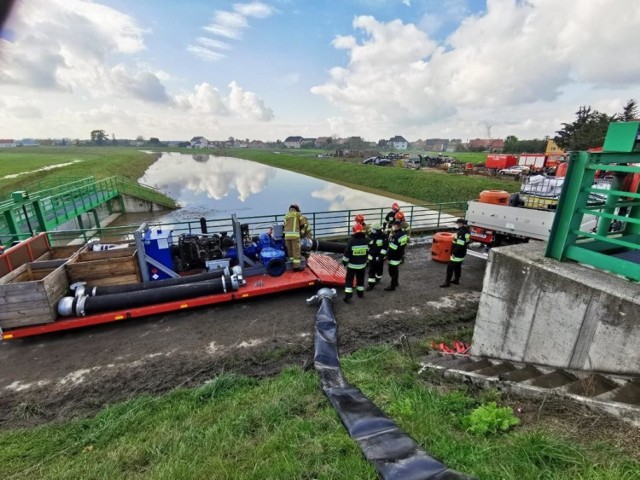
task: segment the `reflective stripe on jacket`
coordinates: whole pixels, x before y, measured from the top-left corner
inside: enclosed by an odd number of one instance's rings
[[[408,243],[409,239],[408,235],[401,229],[393,232],[392,233],[389,240],[389,247],[388,254],[389,264],[394,266],[400,264],[404,255],[405,247]]]
[[[365,237],[364,233],[357,233],[350,239],[346,246],[342,261],[348,268],[355,269],[362,269],[366,267],[368,257],[369,249],[367,238]]]
[[[467,248],[471,238],[469,228],[466,226],[462,226],[456,233],[454,238],[452,242],[452,247],[450,259],[453,262],[462,262],[466,256]]]
[[[284,218],[284,239],[300,239],[300,212],[288,212]]]

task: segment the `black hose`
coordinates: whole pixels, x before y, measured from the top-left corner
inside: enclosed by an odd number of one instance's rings
[[[114,294],[95,297],[82,297],[74,300],[73,307],[75,315],[82,316],[116,310],[133,308],[203,296],[226,292],[237,289],[237,282],[232,282],[230,277],[226,276],[205,282],[171,286],[145,291],[137,291],[124,294]]]
[[[136,283],[116,285],[100,286],[84,286],[84,292],[90,296],[100,296],[127,293],[138,291],[142,291],[178,285],[201,282],[219,278],[225,275],[225,269],[216,269],[215,271],[182,277],[161,280],[144,283]]]
[[[314,238],[313,243],[312,250],[317,251],[335,253],[344,253],[347,244],[336,242],[323,241],[315,239]]]
[[[322,389],[337,412],[349,434],[358,444],[365,457],[374,467],[383,480],[471,480],[473,478],[452,470],[426,453],[411,437],[404,432],[358,389],[347,382],[341,371],[337,348],[337,326],[332,306],[332,295],[327,294],[328,289],[322,289],[308,303],[315,298],[321,303],[316,315],[315,349],[314,364],[320,378]]]

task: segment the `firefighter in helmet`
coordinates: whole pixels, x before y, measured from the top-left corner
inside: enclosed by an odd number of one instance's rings
[[[353,293],[353,282],[355,277],[356,283],[356,292],[359,297],[363,297],[365,289],[365,274],[369,250],[368,242],[361,224],[357,223],[352,228],[353,234],[345,249],[342,261],[346,268],[345,289],[344,302],[350,303]]]
[[[381,281],[384,267],[384,260],[387,253],[388,243],[388,237],[378,222],[372,226],[369,238],[369,254],[368,258],[369,262],[368,283],[367,290],[371,290]]]
[[[369,236],[371,232],[371,227],[369,224],[365,223],[365,218],[363,214],[356,214],[354,218],[355,223],[358,224],[362,225],[364,231],[367,237],[368,236]]]
[[[292,262],[293,269],[297,271],[305,269],[301,262],[301,248],[300,246],[301,238],[310,238],[312,234],[308,221],[305,216],[300,213],[300,207],[296,204],[291,204],[287,213],[284,219],[284,236],[286,249],[288,253],[288,260]]]
[[[399,220],[394,220],[392,224],[392,231],[389,239],[388,254],[388,269],[391,280],[390,285],[383,290],[394,291],[399,285],[399,267],[402,262],[406,245],[409,241],[409,237],[402,228],[402,222]]]
[[[391,209],[387,214],[384,221],[383,225],[383,229],[385,230],[389,230],[391,229],[391,225],[397,212],[401,211],[400,210],[399,204],[396,202],[394,202],[391,207]]]
[[[445,288],[450,287],[451,283],[458,285],[461,275],[461,267],[467,252],[467,247],[470,241],[470,231],[466,219],[460,218],[455,221],[458,228],[452,243],[450,259],[447,266],[445,282],[439,286]]]

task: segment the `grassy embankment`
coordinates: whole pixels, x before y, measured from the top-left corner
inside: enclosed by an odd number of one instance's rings
[[[46,182],[51,179],[63,177],[86,177],[93,176],[99,179],[114,176],[122,177],[137,181],[144,173],[149,166],[155,162],[157,156],[134,149],[114,147],[71,147],[30,147],[6,149],[0,150],[0,199],[4,199],[13,191],[25,189],[39,182]],[[41,171],[35,171],[42,168],[76,161],[80,161],[58,168]],[[1,178],[7,175],[14,175],[18,173],[22,174],[12,178]]]
[[[94,418],[28,430],[0,433],[0,477],[14,479],[123,478],[176,479],[198,478],[219,479],[283,479],[306,478],[355,479],[376,478],[374,470],[362,457],[355,443],[348,437],[332,407],[320,391],[316,374],[293,367],[274,378],[260,381],[226,374],[197,389],[179,389],[161,397],[141,397],[106,409]],[[632,457],[600,439],[590,442],[555,431],[535,421],[524,422],[509,432],[480,436],[471,434],[463,427],[464,419],[479,402],[492,398],[473,399],[460,390],[428,389],[406,356],[393,349],[368,348],[342,360],[346,375],[430,453],[451,467],[482,479],[551,479],[628,480],[640,478],[640,466]],[[535,409],[528,416],[536,418]]]
[[[211,150],[206,154],[235,156],[327,180],[353,188],[394,197],[412,203],[435,203],[475,199],[483,189],[503,189],[514,192],[519,188],[516,182],[479,176],[451,175],[437,170],[419,171],[389,167],[377,167],[361,164],[361,160],[344,161],[339,159],[316,157],[318,151],[286,151],[276,154],[271,152],[247,150],[231,150],[225,151]],[[93,176],[99,179],[112,176],[117,176],[137,180],[155,160],[155,156],[132,148],[112,147],[72,147],[42,147],[7,149],[0,152],[0,198],[5,198],[10,192],[27,188],[38,182],[57,177],[80,177]],[[59,168],[35,172],[40,168],[58,164],[69,163],[75,160],[81,161]],[[179,149],[184,153],[193,154],[193,150]],[[1,178],[23,172],[15,178]]]
[[[435,203],[465,201],[476,198],[483,189],[498,189],[513,192],[519,190],[519,183],[509,180],[502,180],[485,176],[452,174],[437,170],[413,170],[395,167],[381,167],[329,158],[315,158],[304,152],[299,153],[286,151],[276,154],[270,152],[254,150],[229,150],[215,154],[237,157],[262,163],[276,167],[294,171],[350,187],[395,197],[401,200],[413,203]]]

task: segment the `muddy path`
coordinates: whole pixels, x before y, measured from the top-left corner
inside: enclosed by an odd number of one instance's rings
[[[0,428],[13,428],[66,420],[74,417],[90,415],[107,405],[144,393],[159,394],[176,387],[198,385],[222,372],[234,372],[258,377],[272,375],[291,365],[310,366],[312,361],[315,308],[306,306],[305,299],[315,293],[316,288],[235,303],[53,334],[1,343],[0,351]],[[385,273],[382,285],[348,305],[339,300],[334,303],[339,326],[339,347],[342,355],[368,345],[391,344],[405,336],[410,340],[456,332],[473,326],[481,289],[485,261],[470,256],[464,263],[462,285],[440,289],[447,265],[431,262],[429,246],[409,247],[400,275],[400,288],[394,292],[382,291],[389,280]]]

